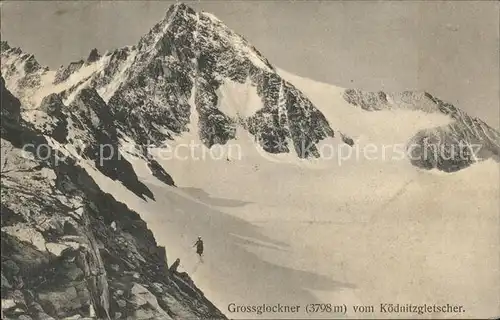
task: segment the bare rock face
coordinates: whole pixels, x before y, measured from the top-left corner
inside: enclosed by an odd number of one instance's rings
[[[61,67],[56,73],[55,78],[53,84],[58,84],[68,79],[73,73],[77,71],[84,65],[84,61],[80,59],[80,61],[70,63],[67,67]]]
[[[2,100],[2,127],[5,119],[5,123],[18,123],[20,118],[20,111],[21,111],[20,107],[21,105],[18,99],[13,96],[6,88],[4,78],[0,77],[1,94]]]
[[[46,136],[52,138],[62,146],[70,145],[77,151],[76,158],[91,160],[99,171],[111,179],[121,181],[123,185],[140,197],[154,198],[152,192],[142,183],[138,179],[132,166],[124,157],[120,149],[119,138],[111,112],[106,104],[95,90],[86,88],[80,91],[69,105],[64,104],[62,94],[50,94],[43,99],[38,109],[25,113],[37,120],[32,123],[34,127]]]
[[[6,81],[10,84],[10,89],[9,91],[25,104],[30,104],[32,107],[31,98],[36,91],[40,89],[43,85],[42,77],[48,73],[48,68],[42,67],[33,55],[28,53],[23,52],[19,47],[10,47],[6,41],[2,41],[0,48],[0,52],[2,61],[1,68],[2,75],[4,79],[4,85],[8,87]]]
[[[344,99],[348,102],[353,105],[361,108],[368,111],[374,111],[379,110],[386,109],[388,105],[387,97],[385,93],[381,91],[377,92],[364,92],[360,90],[354,89],[347,89],[344,93]]]
[[[65,107],[61,98],[59,94],[50,94],[43,99],[39,108],[41,112],[45,112],[48,118],[50,117],[52,121],[47,121],[42,124],[39,128],[44,134],[52,137],[60,143],[67,143],[68,129],[68,116],[64,112]]]
[[[92,49],[86,61],[86,64],[90,64],[97,61],[101,58],[101,56],[96,48],[95,48],[93,49]]]
[[[83,89],[76,96],[67,109],[71,120],[71,125],[69,131],[73,133],[73,139],[77,139],[79,144],[83,147],[83,154],[85,158],[92,159],[97,169],[107,176],[112,179],[121,181],[123,185],[140,197],[148,197],[153,199],[154,197],[150,190],[143,184],[139,181],[131,164],[125,159],[120,150],[118,138],[119,138],[114,122],[113,116],[108,107],[99,95],[94,89]]]
[[[2,314],[7,319],[60,319],[70,317],[82,317],[102,319],[152,319],[224,318],[221,312],[208,301],[192,282],[187,286],[184,280],[168,272],[165,249],[157,245],[152,233],[138,214],[109,195],[102,192],[86,171],[77,165],[72,157],[62,157],[53,149],[41,131],[15,114],[20,102],[2,86],[2,124],[1,128],[2,158],[1,176],[2,216]],[[46,99],[44,111],[56,116],[67,111],[56,95]],[[79,111],[86,114],[85,119],[91,119],[88,108],[83,108]],[[75,102],[74,108],[84,107]],[[97,119],[106,119],[101,115]]]
[[[150,159],[149,163],[148,161],[148,166],[152,173],[157,179],[170,186],[175,186],[175,183],[173,179],[157,161],[153,159]]]

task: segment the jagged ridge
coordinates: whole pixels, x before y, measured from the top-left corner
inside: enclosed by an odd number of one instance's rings
[[[453,120],[450,124],[443,126],[421,130],[408,142],[411,154],[411,162],[416,166],[428,169],[436,168],[443,171],[452,172],[465,168],[480,159],[489,159],[500,160],[500,133],[481,120],[470,116],[465,112],[451,104],[443,101],[426,92],[416,92],[408,91],[398,94],[389,94],[382,92],[365,92],[354,89],[346,89],[343,95],[344,99],[353,106],[359,107],[367,111],[376,111],[392,109],[399,109],[416,110],[431,113],[441,113],[448,116]]]

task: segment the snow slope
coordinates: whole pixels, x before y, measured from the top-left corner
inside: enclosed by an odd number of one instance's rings
[[[321,111],[331,123],[338,127],[340,131],[348,134],[356,141],[361,142],[390,144],[391,143],[405,143],[420,129],[450,124],[451,118],[444,114],[439,113],[431,114],[416,110],[406,110],[402,109],[384,110],[377,112],[367,112],[360,108],[355,108],[342,97],[346,89],[300,77],[289,73],[283,70],[277,72],[286,80],[292,83],[308,97]]]
[[[260,152],[246,132],[239,130],[236,138],[216,152],[228,155],[236,145],[242,153],[238,157],[210,159],[210,150],[203,146],[195,133],[196,113],[191,121],[193,130],[172,142],[170,148],[191,144],[200,146],[195,156],[184,159],[157,159],[171,174],[179,188],[173,188],[163,185],[144,170],[136,170],[157,200],[140,200],[120,185],[102,176],[99,183],[104,189],[139,212],[153,231],[159,243],[169,244],[170,259],[180,257],[182,268],[187,271],[210,299],[230,318],[308,317],[305,313],[289,314],[268,314],[228,313],[226,306],[231,303],[250,305],[276,303],[305,305],[314,302],[345,304],[349,307],[346,317],[392,317],[378,312],[380,303],[427,303],[464,305],[465,313],[413,315],[409,314],[391,315],[400,318],[436,318],[491,317],[499,313],[499,280],[498,237],[499,231],[498,184],[499,166],[494,160],[484,161],[452,174],[416,169],[409,162],[379,159],[352,158],[343,162],[299,160]],[[336,88],[311,82],[306,79],[295,79],[294,83],[329,117],[343,119],[346,130],[356,128],[358,143],[381,142],[397,143],[405,141],[418,130],[433,125],[445,124],[448,119],[439,115],[423,115],[417,111],[381,111],[380,117],[371,118],[346,105],[329,98]],[[198,235],[206,242],[205,262],[200,264],[191,246]],[[374,305],[377,312],[370,314],[355,314],[352,305]],[[385,128],[387,121],[399,121],[395,130]],[[144,168],[142,160],[130,158],[136,168]]]
[[[169,244],[170,259],[180,257],[182,268],[189,273],[204,292],[224,312],[228,303],[249,304],[273,303],[302,304],[321,301],[325,302],[367,305],[382,303],[452,303],[465,305],[467,314],[450,314],[445,317],[490,317],[498,313],[498,260],[497,256],[498,226],[498,205],[493,199],[498,195],[498,166],[492,161],[483,162],[451,175],[414,171],[382,164],[363,171],[342,171],[312,170],[294,165],[277,168],[275,164],[263,160],[256,171],[250,172],[253,167],[236,162],[200,163],[176,167],[171,161],[170,166],[180,189],[167,187],[147,177],[143,180],[154,194],[156,201],[144,202],[119,185],[106,178],[104,189],[139,212],[152,230],[159,244]],[[198,235],[204,238],[206,245],[205,261],[200,265],[191,246]],[[231,318],[247,318],[257,316],[243,313],[231,314],[226,313]],[[349,311],[348,317],[355,318],[361,316]],[[444,317],[438,314],[429,314],[427,318]],[[305,317],[304,313],[284,316]],[[367,316],[380,317],[380,313]]]

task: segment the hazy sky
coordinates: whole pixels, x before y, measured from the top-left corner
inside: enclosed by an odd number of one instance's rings
[[[368,90],[400,91],[405,90],[426,90],[442,99],[455,104],[473,115],[480,117],[494,127],[500,128],[499,86],[500,68],[499,3],[492,1],[461,1],[457,2],[421,1],[254,1],[184,1],[196,9],[213,13],[257,47],[274,65],[299,75],[346,87],[356,87]],[[4,1],[1,5],[1,37],[10,43],[36,55],[40,63],[55,68],[68,62],[86,58],[91,48],[97,47],[101,52],[126,45],[135,44],[165,13],[172,1],[87,1],[69,2],[41,1],[34,2]]]

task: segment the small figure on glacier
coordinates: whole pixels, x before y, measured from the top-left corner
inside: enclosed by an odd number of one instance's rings
[[[200,236],[199,236],[193,247],[196,247],[196,253],[199,255],[200,259],[201,259],[203,255],[204,247],[203,242]]]

